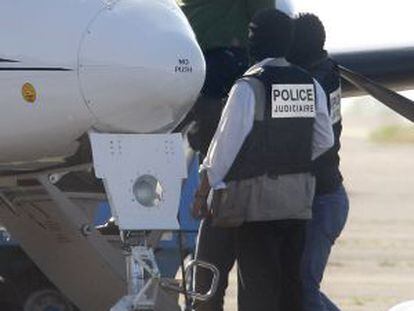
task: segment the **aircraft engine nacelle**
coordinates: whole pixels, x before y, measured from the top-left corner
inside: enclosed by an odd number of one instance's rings
[[[187,21],[173,2],[163,0],[136,1],[120,1],[112,9],[102,11],[89,26],[81,45],[79,56],[79,74],[81,86],[87,105],[98,121],[96,126],[98,130],[107,131],[161,132],[173,128],[194,102],[197,93],[189,90],[199,90],[203,82],[204,63],[201,52],[194,42],[195,38],[189,30]]]
[[[168,132],[176,126],[192,106],[203,84],[205,72],[204,59],[193,32],[184,15],[173,0],[37,0],[1,0],[0,5],[0,142],[0,165],[12,162],[30,162],[45,158],[68,156],[74,153],[78,145],[76,139],[89,130],[94,129],[101,132],[144,133]]]

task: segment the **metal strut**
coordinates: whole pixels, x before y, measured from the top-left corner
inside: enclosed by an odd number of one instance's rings
[[[191,299],[206,301],[214,295],[218,287],[219,271],[214,265],[199,261],[194,260],[190,262],[185,266],[183,279],[181,282],[171,279],[162,279],[156,262],[153,250],[147,243],[148,238],[146,232],[141,232],[134,232],[132,235],[135,238],[128,238],[125,242],[125,254],[127,269],[128,295],[122,298],[110,311],[181,311],[178,301],[178,295],[182,294]],[[213,278],[211,287],[207,293],[200,293],[186,289],[185,280],[190,278],[194,271],[197,267],[206,269],[211,271]],[[123,232],[122,237],[131,236],[131,232],[124,234]]]

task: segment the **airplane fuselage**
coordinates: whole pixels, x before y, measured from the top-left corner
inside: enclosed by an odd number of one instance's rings
[[[204,60],[193,33],[185,17],[172,0],[124,0],[120,1],[84,0],[61,1],[47,0],[34,1],[28,0],[4,0],[0,4],[0,111],[0,164],[34,161],[45,158],[69,156],[75,152],[78,146],[77,139],[88,131],[128,133],[148,133],[167,132],[174,128],[191,107],[203,83],[205,68]]]

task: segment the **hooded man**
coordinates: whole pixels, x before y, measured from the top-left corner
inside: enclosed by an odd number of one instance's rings
[[[342,183],[343,179],[339,167],[340,160],[339,155],[342,126],[341,109],[341,89],[340,76],[336,65],[324,49],[325,39],[325,29],[318,17],[312,14],[302,14],[295,20],[295,36],[288,59],[293,63],[298,65],[307,70],[321,85],[326,93],[328,109],[331,116],[331,122],[335,140],[334,145],[329,151],[316,159],[313,170],[316,178],[316,191],[313,206],[313,216],[307,227],[307,237],[302,265],[304,296],[304,311],[340,311],[333,302],[320,291],[320,286],[331,249],[335,241],[339,236],[345,225],[349,208],[349,203],[347,195]]]

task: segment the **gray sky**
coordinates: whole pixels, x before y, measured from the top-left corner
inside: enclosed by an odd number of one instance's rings
[[[327,31],[327,46],[329,50],[358,49],[364,49],[372,47],[399,46],[414,46],[414,1],[410,0],[395,0],[391,1],[387,0],[293,0],[296,11],[301,12],[312,12],[318,15],[324,23]]]

